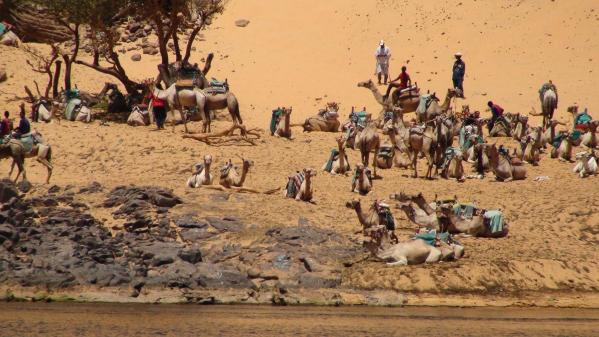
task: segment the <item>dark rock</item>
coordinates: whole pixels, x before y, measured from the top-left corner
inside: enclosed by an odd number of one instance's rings
[[[221,232],[238,232],[242,231],[246,226],[234,218],[227,218],[207,217],[206,219],[210,225],[216,229]]]
[[[78,193],[98,193],[103,191],[103,188],[101,184],[97,182],[93,182],[89,185],[81,188]]]
[[[194,243],[195,242],[199,242],[203,240],[208,239],[214,236],[215,236],[215,234],[208,231],[204,228],[192,228],[190,229],[182,229],[180,233],[182,239],[188,242]]]
[[[48,193],[51,194],[55,194],[60,192],[61,188],[59,186],[55,185],[51,186],[48,190]]]
[[[244,275],[237,270],[209,263],[202,262],[195,265],[199,268],[197,272],[193,277],[200,286],[207,288],[252,288],[253,286],[252,282]]]
[[[32,185],[29,181],[25,180],[23,180],[17,184],[18,189],[23,193],[27,193],[31,190],[32,186]]]
[[[131,56],[131,60],[136,62],[141,61],[142,57],[142,55],[138,53],[136,53]]]
[[[184,249],[180,251],[179,250],[178,256],[184,261],[191,263],[191,264],[195,264],[202,261],[202,256],[201,251],[197,248],[187,248],[189,249]]]
[[[7,79],[8,78],[7,73],[5,70],[1,69],[0,70],[0,83],[5,82]]]
[[[250,21],[245,19],[235,20],[235,25],[239,27],[246,27],[250,22]]]
[[[306,288],[334,288],[338,287],[341,283],[341,277],[328,274],[306,273],[301,275],[299,279],[299,286]]]
[[[8,180],[1,180],[0,183],[0,203],[5,203],[8,201],[12,198],[17,198],[19,197],[19,193],[12,182]]]
[[[209,225],[207,223],[198,221],[194,219],[193,215],[186,215],[184,216],[179,218],[175,220],[174,219],[174,223],[179,227],[184,228],[205,228]]]

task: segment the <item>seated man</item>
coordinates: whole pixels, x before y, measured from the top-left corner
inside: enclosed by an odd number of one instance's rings
[[[407,88],[412,85],[411,84],[411,79],[408,73],[406,72],[407,68],[406,66],[402,66],[402,71],[398,77],[394,80],[389,83],[386,93],[383,97],[383,100],[387,100],[388,97],[393,87],[394,88],[398,88],[400,91]]]
[[[4,117],[0,122],[0,138],[4,138],[6,136],[10,134],[11,128],[11,123],[9,117],[9,112],[7,111],[4,112]]]
[[[25,111],[23,103],[21,106],[20,117],[20,121],[18,127],[14,129],[13,136],[15,139],[19,139],[24,135],[28,135],[31,131],[30,122],[27,120]]]

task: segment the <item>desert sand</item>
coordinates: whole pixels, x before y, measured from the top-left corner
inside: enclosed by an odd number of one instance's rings
[[[599,8],[595,0],[581,0],[576,2],[535,0],[506,2],[381,0],[373,1],[336,0],[320,1],[231,0],[224,13],[204,33],[204,41],[198,41],[191,62],[197,62],[211,51],[216,55],[210,75],[228,81],[240,101],[245,125],[267,129],[271,110],[279,106],[293,106],[292,122],[300,122],[330,101],[340,101],[343,118],[354,105],[376,113],[381,110],[369,91],[355,85],[374,76],[374,50],[383,38],[392,50],[391,75],[396,76],[403,63],[419,86],[443,97],[451,82],[452,53],[461,50],[468,68],[464,88],[467,99],[456,102],[484,112],[487,100],[493,100],[510,112],[528,113],[534,107],[540,111],[537,89],[550,78],[557,85],[560,97],[557,118],[572,125],[565,108],[573,102],[599,116],[594,80],[599,72],[599,40],[595,38],[599,21]],[[405,169],[379,170],[383,179],[375,181],[373,192],[362,199],[365,204],[395,192],[422,193],[429,199],[457,195],[461,200],[474,201],[483,208],[502,210],[511,226],[508,238],[499,239],[462,238],[468,257],[455,262],[421,266],[387,267],[380,262],[366,261],[343,271],[343,286],[359,289],[386,289],[413,294],[430,294],[438,299],[429,303],[443,303],[443,298],[454,294],[513,297],[512,305],[524,294],[544,299],[546,305],[557,304],[560,298],[568,298],[568,306],[598,306],[599,301],[585,301],[586,294],[599,290],[599,193],[599,177],[582,180],[570,171],[574,164],[559,162],[543,154],[539,167],[528,166],[527,180],[499,184],[489,176],[482,180],[456,181],[413,179]],[[185,208],[198,208],[212,191],[184,188],[191,166],[206,154],[212,154],[216,168],[229,159],[249,158],[255,162],[245,186],[265,190],[284,186],[288,175],[307,166],[320,169],[334,146],[337,134],[305,133],[294,127],[294,140],[272,138],[266,131],[257,146],[211,147],[196,141],[182,138],[183,127],[157,132],[151,127],[133,128],[123,124],[100,126],[98,120],[90,124],[67,122],[34,125],[54,148],[55,171],[51,184],[83,186],[94,180],[109,188],[124,184],[153,185],[171,188],[186,201]],[[265,229],[278,225],[297,225],[301,217],[316,226],[333,229],[349,236],[361,228],[354,214],[344,203],[358,196],[350,192],[350,177],[334,176],[320,172],[314,181],[316,205],[282,198],[282,192],[274,195],[245,195],[207,213],[237,215]],[[0,66],[10,74],[7,82],[0,84],[0,107],[16,114],[23,85],[31,85],[36,78],[41,84],[45,79],[29,70],[21,51],[0,45]],[[133,79],[153,78],[160,57],[144,55],[141,62],[132,62],[128,54],[121,59]],[[97,92],[109,78],[78,65],[74,72],[74,81],[80,89]],[[44,189],[45,169],[33,160],[27,160],[28,176],[36,189]],[[408,239],[415,228],[398,209],[393,214],[399,219],[400,239]],[[251,21],[246,28],[236,27],[233,21],[243,18]],[[351,165],[359,160],[358,152],[348,151]],[[8,172],[9,161],[0,162],[0,172]],[[219,130],[228,127],[229,121],[215,123]],[[497,142],[515,147],[513,140],[502,139]],[[534,182],[536,176],[549,176],[548,181]],[[532,126],[540,124],[540,118],[530,117]],[[196,122],[191,128],[199,132],[201,124]],[[96,214],[110,222],[109,214]]]

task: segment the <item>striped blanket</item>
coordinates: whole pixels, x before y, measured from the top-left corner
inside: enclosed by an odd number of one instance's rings
[[[305,179],[305,177],[303,173],[299,172],[297,174],[289,178],[286,188],[286,196],[290,198],[295,198],[301,187],[301,185]]]

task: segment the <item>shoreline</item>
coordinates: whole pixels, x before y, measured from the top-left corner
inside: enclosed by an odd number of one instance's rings
[[[0,288],[0,302],[59,302],[125,304],[178,304],[223,305],[307,306],[322,307],[338,306],[347,307],[357,306],[372,307],[418,307],[461,308],[558,308],[585,309],[599,309],[599,294],[593,292],[572,294],[567,292],[536,292],[520,293],[516,296],[436,294],[426,293],[401,293],[391,290],[315,289],[298,289],[288,290],[282,295],[278,291],[249,293],[247,289],[222,289],[183,291],[173,289],[147,290],[135,297],[131,296],[131,289],[123,288],[113,288],[95,289],[90,287],[48,291],[35,288],[7,286],[3,284]]]

